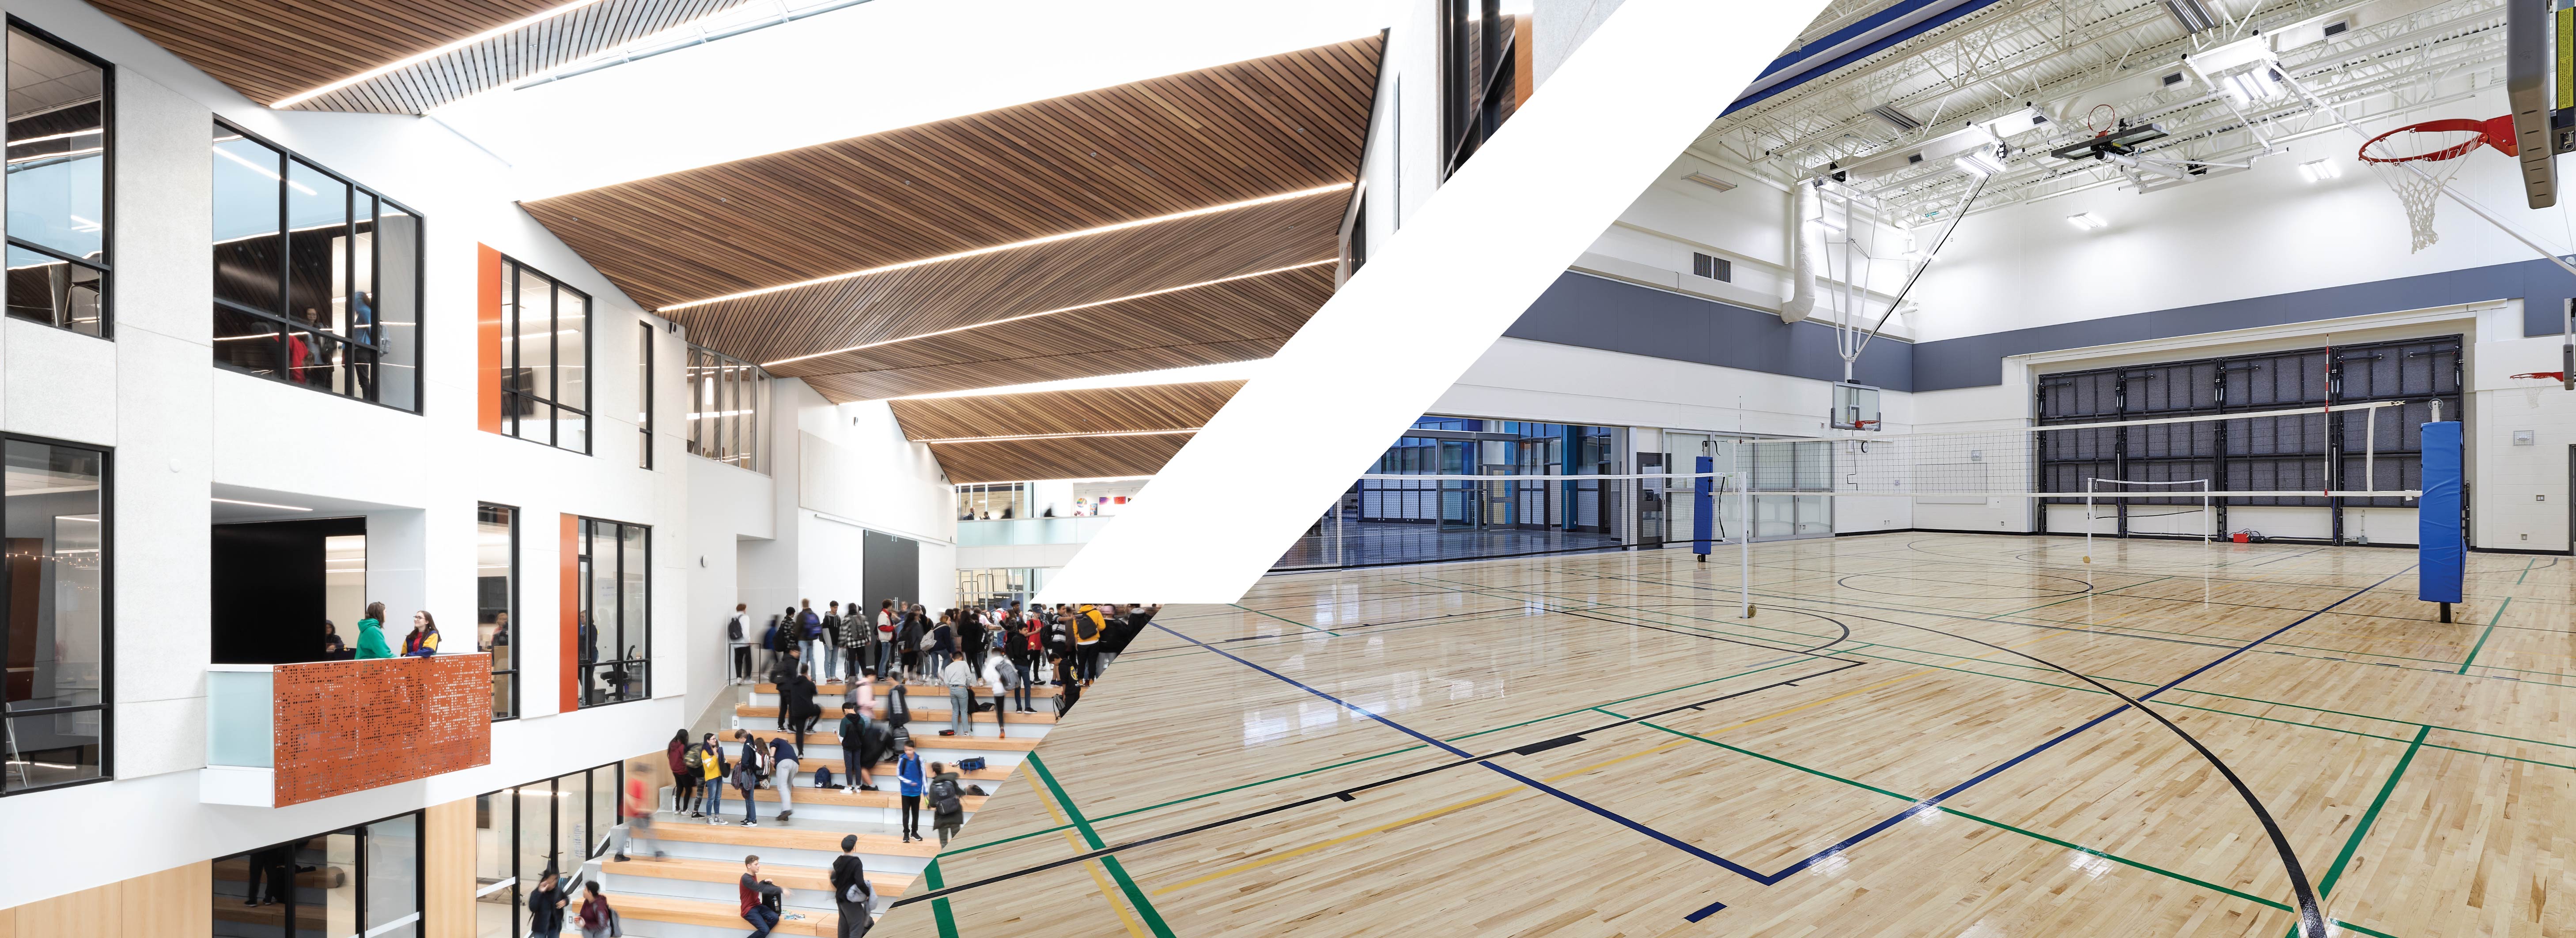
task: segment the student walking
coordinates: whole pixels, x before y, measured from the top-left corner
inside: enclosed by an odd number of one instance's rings
[[[788,822],[793,812],[793,796],[794,778],[799,762],[800,750],[784,736],[772,738],[770,742],[770,758],[769,778],[782,803],[781,809],[775,819],[782,824]]]
[[[873,659],[875,666],[873,673],[881,679],[888,678],[897,655],[897,629],[902,616],[894,610],[894,599],[883,599],[875,620],[873,640],[876,653]]]
[[[939,763],[932,763],[933,777],[927,789],[933,810],[933,825],[942,849],[946,848],[964,821],[964,813],[962,804],[963,790],[958,773]]]
[[[843,787],[845,791],[854,793],[862,788],[872,787],[869,777],[870,766],[864,760],[869,719],[867,711],[853,705],[845,707],[837,729],[844,766]]]
[[[540,876],[535,889],[528,897],[527,906],[529,912],[530,938],[560,938],[564,924],[564,911],[567,901],[560,891],[560,882],[556,870],[547,867]]]
[[[787,890],[761,878],[759,860],[756,855],[748,855],[744,862],[745,873],[739,879],[740,916],[754,928],[747,938],[767,938],[780,921]]]
[[[751,627],[747,611],[747,604],[738,603],[734,612],[727,622],[727,637],[731,647],[732,679],[737,682],[750,681],[756,673],[754,665],[752,647],[748,640]]]
[[[585,896],[578,915],[578,924],[583,938],[607,938],[616,932],[615,923],[615,912],[610,907],[596,879],[584,883]]]
[[[698,748],[701,760],[699,785],[703,796],[703,808],[694,816],[706,818],[709,824],[722,824],[721,802],[723,787],[731,769],[725,764],[721,746],[715,741],[713,733],[705,733]]]
[[[821,709],[816,698],[820,690],[809,675],[801,671],[779,686],[781,710],[795,736],[795,743],[801,752],[806,737],[820,717]]]
[[[950,730],[941,735],[963,736],[972,735],[972,719],[974,704],[973,686],[977,677],[963,658],[947,662],[940,676],[948,692],[952,717]]]
[[[897,639],[901,649],[901,680],[908,682],[920,677],[921,651],[927,627],[917,606],[905,613],[898,628]]]
[[[802,599],[795,615],[796,626],[793,637],[807,662],[820,662],[819,649],[822,632],[821,615],[811,608],[811,599]]]
[[[1073,615],[1073,636],[1075,645],[1076,671],[1084,686],[1088,686],[1098,676],[1100,644],[1105,630],[1105,623],[1101,612],[1095,606],[1084,604]]]
[[[821,627],[820,640],[822,654],[820,668],[815,675],[819,681],[831,681],[840,663],[842,620],[839,601],[830,601],[820,623]]]
[[[924,779],[922,762],[915,748],[907,743],[904,747],[898,765],[898,773],[902,801],[901,822],[904,843],[924,839],[917,833]]]
[[[382,619],[385,614],[385,605],[381,602],[374,602],[367,606],[364,617],[358,622],[358,636],[354,659],[366,659],[389,658],[394,656],[384,637],[382,629]]]
[[[859,938],[873,926],[869,908],[874,897],[872,886],[867,882],[863,862],[854,852],[857,841],[856,835],[845,835],[840,844],[842,853],[833,860],[830,872],[830,883],[833,889],[838,921],[837,938]]]
[[[744,815],[741,826],[758,827],[755,795],[762,778],[761,764],[763,756],[758,743],[746,730],[736,730],[735,737],[741,744],[740,756],[734,767],[733,782],[735,789],[744,802]]]
[[[993,693],[993,704],[997,725],[997,735],[1008,735],[1003,731],[1003,714],[1010,705],[1008,694],[1016,687],[1020,692],[1025,713],[1026,688],[1012,664],[999,654],[986,658],[984,674],[985,683]]]
[[[967,660],[971,670],[981,673],[987,645],[985,634],[985,614],[981,609],[969,608],[961,613],[957,626],[956,641],[960,655]]]
[[[955,611],[951,610],[944,613],[930,629],[925,644],[924,672],[935,680],[943,673],[947,664],[955,656]]]

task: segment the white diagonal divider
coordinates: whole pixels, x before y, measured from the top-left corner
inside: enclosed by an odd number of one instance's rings
[[[1040,602],[1229,602],[1239,598],[1311,522],[1487,349],[1821,9],[1823,1],[1721,2],[1714,0],[1627,0],[1469,161],[1416,212],[1274,357],[1154,478],[1129,507],[1044,587]]]

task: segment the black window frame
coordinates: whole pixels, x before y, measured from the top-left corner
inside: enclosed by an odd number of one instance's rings
[[[1517,73],[1517,20],[1501,12],[1500,0],[1441,0],[1435,11],[1439,37],[1441,109],[1441,180],[1453,175],[1515,111],[1518,83],[1529,79]]]
[[[361,934],[368,930],[367,921],[369,849],[365,841],[371,834],[370,828],[400,818],[411,817],[414,825],[413,904],[416,918],[411,924],[416,935],[429,935],[430,910],[426,898],[428,821],[426,809],[415,809],[381,817],[370,821],[333,828],[303,837],[266,844],[261,847],[218,857],[215,862],[248,857],[261,851],[300,841],[309,841],[344,832],[354,832],[358,839],[351,861],[354,904],[353,917]],[[281,904],[284,914],[279,926],[278,938],[292,938],[296,921],[297,890],[289,887],[286,891],[287,901]],[[210,887],[209,901],[232,898],[214,894]],[[290,860],[290,881],[295,874]]]
[[[528,895],[545,870],[522,869],[521,828],[527,820],[521,811],[524,789],[542,786],[546,793],[556,796],[545,799],[553,807],[547,819],[549,848],[562,843],[562,781],[579,776],[586,781],[598,770],[615,767],[612,825],[598,825],[588,815],[589,808],[598,802],[594,797],[578,797],[584,809],[584,833],[609,831],[613,825],[624,823],[627,760],[617,760],[479,794],[477,809],[489,811],[489,799],[505,798],[509,804],[509,841],[504,852],[509,860],[511,921],[509,934],[515,936],[527,934],[526,906]],[[610,853],[605,842],[596,840],[584,846],[584,856],[572,863],[568,871],[558,856],[554,860],[560,883],[566,883],[590,861]],[[479,868],[476,874],[478,893],[488,886],[480,882]],[[568,923],[576,906],[566,908]]]
[[[578,582],[575,669],[577,710],[648,700],[652,698],[651,604],[653,592],[653,526],[577,515],[575,557]],[[621,657],[598,657],[595,650],[606,635],[599,627],[594,607],[597,556],[594,552],[595,530],[602,525],[615,529],[619,610],[615,643],[606,646]],[[641,623],[630,623],[625,613],[625,570],[624,532],[627,528],[643,531],[643,604]],[[595,694],[592,676],[616,668],[632,668],[630,682],[639,688],[614,695]],[[634,657],[622,657],[629,634],[641,634]],[[579,639],[578,630],[586,624],[593,630],[587,642]]]
[[[504,669],[495,661],[490,673],[496,677],[507,676],[507,710],[503,713],[496,705],[495,722],[514,720],[521,716],[520,657],[519,627],[520,619],[520,575],[521,519],[525,512],[519,507],[495,502],[477,501],[478,536],[482,520],[481,513],[486,509],[501,509],[509,512],[508,533],[508,585],[502,611],[509,619],[506,629],[495,629],[494,648],[506,643],[510,649],[509,666]]]
[[[372,366],[377,376],[364,395],[353,395],[236,365],[215,356],[212,364],[223,370],[299,387],[336,398],[365,402],[404,414],[425,415],[426,329],[427,306],[425,302],[427,226],[426,216],[410,206],[286,147],[216,116],[212,125],[281,154],[278,175],[280,256],[277,310],[264,310],[217,295],[211,300],[216,311],[231,311],[279,328],[277,361],[289,361],[284,349],[289,335],[300,330],[346,342],[351,338],[297,324],[287,308],[291,305],[292,255],[287,208],[292,167],[299,164],[347,187],[346,223],[355,228],[355,205],[361,193],[376,200],[379,206],[371,236],[382,233],[383,206],[390,206],[411,217],[414,226],[411,289],[413,297],[411,408],[383,403],[386,339],[383,312],[384,237],[370,237],[374,258],[372,281],[378,295],[367,343],[377,356]],[[350,259],[354,260],[354,237]]]
[[[101,690],[98,704],[43,708],[29,711],[10,711],[0,699],[0,735],[14,731],[9,722],[18,718],[96,711],[100,713],[99,773],[93,778],[11,789],[0,779],[0,798],[64,789],[115,780],[116,649],[115,636],[116,515],[115,510],[116,453],[114,447],[24,434],[0,432],[0,445],[13,441],[81,449],[101,454],[100,516],[101,599],[100,616]],[[0,575],[0,649],[8,648],[7,578]],[[5,494],[0,494],[0,515],[6,515]]]
[[[654,418],[654,381],[656,369],[653,353],[654,343],[654,325],[648,321],[639,321],[640,333],[638,356],[639,372],[639,386],[638,390],[639,412],[638,428],[641,438],[639,453],[639,467],[648,471],[654,468],[653,446]]]
[[[94,261],[70,257],[64,252],[5,234],[5,219],[0,219],[0,235],[7,245],[95,270],[99,273],[98,305],[99,331],[93,338],[114,342],[114,285],[113,266],[115,231],[116,163],[115,100],[116,70],[111,63],[13,14],[5,17],[6,27],[24,32],[76,58],[89,62],[101,70],[100,115],[101,159],[101,235],[100,260]],[[47,322],[40,324],[78,335],[90,335],[67,325]],[[33,323],[38,320],[13,315],[9,317]],[[6,296],[0,296],[0,308],[5,308]],[[5,126],[5,117],[0,117],[0,126]]]
[[[504,315],[501,372],[502,435],[569,452],[591,455],[595,448],[598,387],[594,369],[598,332],[589,328],[596,310],[596,298],[565,283],[562,279],[504,253],[501,258],[502,306],[510,312]],[[550,344],[547,372],[550,384],[543,395],[516,387],[520,374],[520,347],[515,335],[526,309],[519,302],[518,289],[526,274],[542,278],[549,284],[551,301],[548,306],[553,328],[546,330]],[[581,363],[584,397],[582,406],[573,407],[559,403],[563,362],[561,355],[562,298],[569,293],[582,301],[581,327],[583,359]],[[525,435],[528,419],[541,405],[551,414],[569,410],[581,416],[582,446],[578,449],[562,445],[553,431],[560,417],[547,419],[548,438],[540,440]]]

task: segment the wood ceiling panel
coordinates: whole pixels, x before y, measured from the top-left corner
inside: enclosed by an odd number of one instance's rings
[[[877,342],[1333,258],[1342,200],[1335,196],[1317,196],[688,308],[669,314],[689,330],[693,341],[758,363],[865,343]],[[1185,303],[1229,284],[1153,296]],[[1090,314],[1098,307],[1028,321]],[[1216,306],[1210,314],[1234,312],[1233,306]]]
[[[1374,89],[1380,39],[1370,37],[530,202],[526,209],[641,304],[662,305],[1352,181]]]
[[[971,483],[1154,475],[1192,436],[1176,435],[1100,437],[981,443],[931,444],[932,450],[952,484]]]
[[[262,105],[412,56],[561,5],[565,0],[301,0],[291,3],[238,0],[97,0],[92,4]],[[589,6],[294,105],[295,109],[417,114],[466,96],[526,79],[644,36],[741,5],[747,0],[605,0]]]
[[[1202,426],[1246,383],[1241,380],[892,401],[890,405],[908,440],[924,440],[992,436],[1192,429]]]
[[[1274,339],[1151,348],[1126,348],[1097,353],[1081,353],[1010,360],[809,376],[801,379],[833,403],[993,387],[999,385],[1074,378],[1201,365],[1257,360],[1270,357],[1285,340],[1285,336]]]

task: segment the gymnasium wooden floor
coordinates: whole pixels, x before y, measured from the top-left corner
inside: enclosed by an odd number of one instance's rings
[[[2231,767],[2275,818],[2340,934],[2406,937],[2576,934],[2576,567],[2567,558],[2474,554],[2454,625],[2416,599],[2412,550],[2101,540],[2088,568],[2080,539],[1898,533],[1756,546],[1756,618],[1735,618],[1732,554],[1698,565],[1686,551],[1548,557],[1267,577],[1236,606],[1169,607],[942,856],[923,886],[958,891],[896,907],[879,927],[899,935],[1210,935],[2285,936],[2296,921],[2291,883],[2266,829],[2226,778],[2179,736],[2102,688],[2140,699]]]

